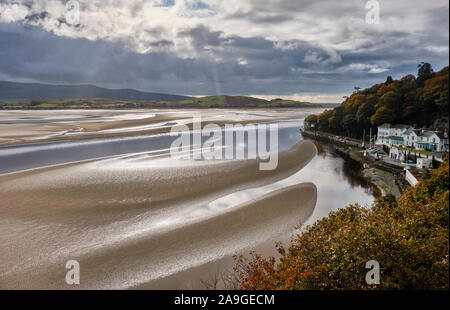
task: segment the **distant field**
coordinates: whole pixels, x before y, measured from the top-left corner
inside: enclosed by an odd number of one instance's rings
[[[148,108],[161,108],[165,109],[176,108],[272,108],[310,108],[333,107],[333,104],[318,104],[281,99],[267,100],[252,97],[238,96],[209,96],[204,97],[178,101],[137,101],[119,100],[99,98],[81,99],[69,99],[44,101],[40,100],[14,101],[6,101],[0,102],[0,109],[94,109],[125,109]]]

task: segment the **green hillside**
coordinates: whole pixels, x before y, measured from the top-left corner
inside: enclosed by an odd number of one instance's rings
[[[209,96],[177,102],[180,106],[196,108],[281,108],[285,107],[287,108],[296,107],[300,108],[307,107],[316,107],[321,105],[304,102],[293,101],[291,100],[275,99],[270,101],[258,98],[242,96]]]
[[[141,101],[119,100],[100,98],[51,100],[49,101],[37,100],[15,101],[6,101],[0,102],[0,109],[122,109],[145,108],[157,108],[161,109],[180,108],[196,108],[200,109],[207,108],[309,108],[328,107],[331,105],[300,102],[291,100],[275,99],[270,101],[257,98],[241,96],[209,96],[178,101]]]
[[[35,100],[45,101],[90,98],[100,98],[117,100],[140,101],[159,101],[163,100],[170,101],[176,101],[189,99],[192,97],[168,94],[145,92],[129,89],[110,89],[99,87],[92,85],[55,85],[32,83],[28,83],[6,82],[0,81],[0,102],[5,101],[11,101],[15,102]]]

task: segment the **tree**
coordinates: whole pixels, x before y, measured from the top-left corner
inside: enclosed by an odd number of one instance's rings
[[[265,290],[284,289],[290,290],[313,289],[319,290],[334,289],[367,290],[380,289],[449,289],[449,166],[447,157],[439,169],[432,171],[429,178],[421,180],[419,184],[409,188],[396,200],[391,196],[379,200],[370,208],[352,205],[331,213],[326,217],[305,228],[301,234],[292,240],[288,248],[278,245],[279,259],[269,258],[253,253],[250,260],[242,256],[236,257],[236,265],[234,269],[237,274],[240,288]],[[380,275],[382,280],[380,285],[374,286],[366,283],[366,263],[375,258],[381,265]]]
[[[353,137],[352,132],[354,132],[357,128],[357,121],[355,115],[351,114],[346,114],[342,119],[341,124],[343,128],[347,131],[347,136]]]
[[[448,128],[448,123],[449,99],[449,66],[444,68],[437,72],[433,72],[431,65],[427,63],[420,63],[419,68],[419,77],[423,80],[421,88],[414,75],[410,74],[405,76],[399,80],[394,80],[389,75],[384,83],[376,84],[363,90],[359,87],[355,87],[355,92],[349,96],[344,96],[341,105],[318,116],[317,120],[319,130],[339,134],[362,133],[363,129],[368,129],[374,124],[380,124],[384,122],[399,122],[412,125],[437,127],[432,125],[435,121],[440,120],[440,128]]]
[[[320,114],[317,119],[319,130],[324,131],[328,131],[329,127],[329,119],[332,115],[333,111],[331,109]]]
[[[384,94],[383,94],[378,103],[377,108],[384,106],[389,108],[390,109],[395,113],[394,115],[395,117],[400,114],[401,107],[400,100],[400,99],[396,91],[389,91]]]
[[[423,62],[422,63],[418,65],[418,75],[417,79],[418,87],[423,87],[426,80],[432,78],[433,76],[433,70],[431,64]]]
[[[310,115],[305,118],[305,128],[307,129],[316,128],[318,120],[318,116],[316,115]]]
[[[332,116],[333,117],[329,118],[329,126],[332,130],[333,128],[335,132],[339,132],[342,130],[341,126],[341,122],[344,115],[344,108],[341,106],[334,108],[333,111]]]
[[[414,75],[410,74],[407,75],[403,77],[402,77],[400,81],[401,81],[408,84],[412,84],[416,81],[416,77]]]
[[[356,114],[357,111],[360,105],[362,105],[366,100],[366,96],[363,94],[359,93],[351,96],[343,105],[344,109],[344,113],[349,114]]]
[[[372,125],[377,126],[384,123],[389,123],[393,121],[394,121],[395,117],[394,111],[385,106],[381,107],[382,108],[377,109],[376,113],[372,116],[370,120]]]
[[[366,127],[370,125],[370,118],[373,114],[374,113],[374,109],[373,105],[369,102],[366,102],[360,106],[357,112],[356,117],[357,122],[363,127]]]

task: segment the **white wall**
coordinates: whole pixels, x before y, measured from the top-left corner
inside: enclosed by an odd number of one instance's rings
[[[406,173],[405,179],[407,180],[410,185],[414,186],[419,183],[417,179],[411,174],[409,170],[407,170]]]
[[[417,162],[416,166],[421,169],[427,168],[428,169],[432,168],[432,159],[424,158],[417,158]]]

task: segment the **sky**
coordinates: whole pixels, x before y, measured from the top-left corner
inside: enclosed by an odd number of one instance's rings
[[[384,81],[389,74],[396,79],[411,73],[416,74],[419,62],[430,62],[436,71],[449,64],[449,0],[369,0],[329,1],[325,0],[62,0],[0,0],[0,81],[36,82],[54,84],[91,84],[111,88],[132,88],[144,91],[200,96],[207,95],[248,95],[266,98],[283,98],[314,102],[341,102],[343,96],[351,94],[355,86],[364,88]]]

